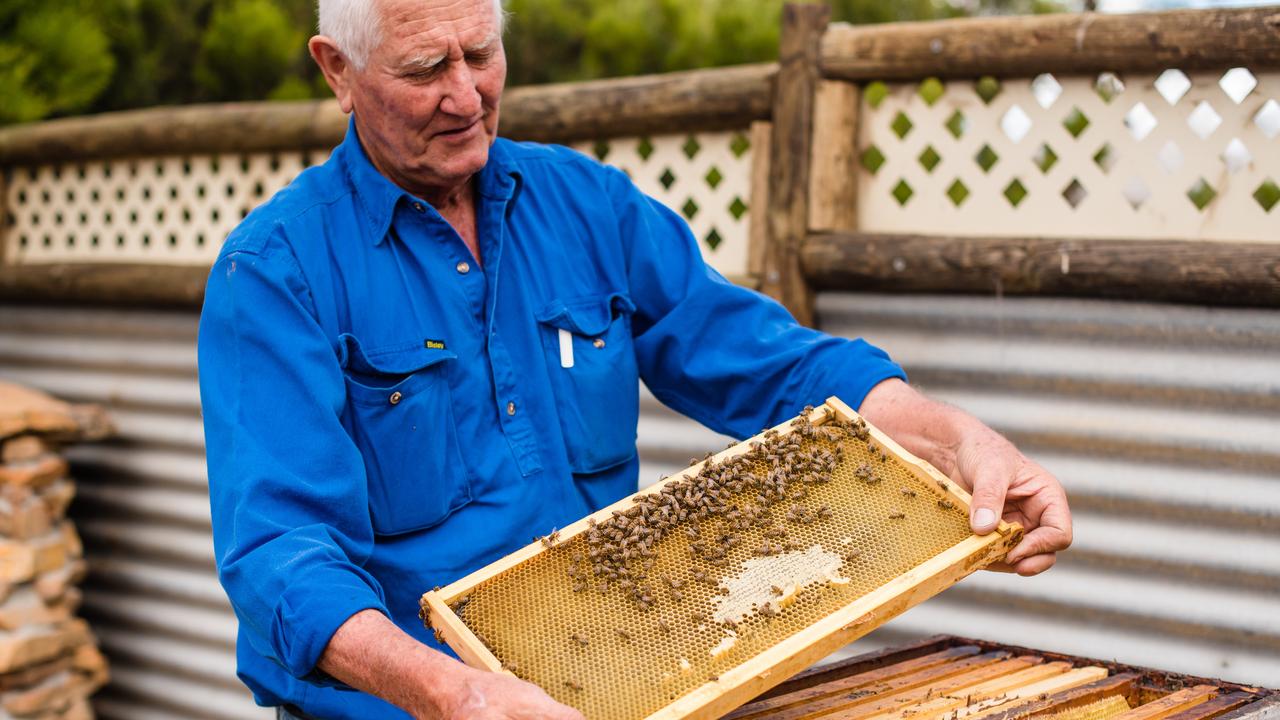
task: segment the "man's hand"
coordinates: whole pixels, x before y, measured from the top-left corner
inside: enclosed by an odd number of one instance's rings
[[[859,413],[912,453],[928,461],[972,493],[970,520],[973,531],[986,535],[996,527],[998,518],[1021,524],[1026,533],[1021,542],[1007,554],[1006,560],[990,569],[1011,570],[1025,576],[1039,574],[1053,565],[1058,551],[1065,550],[1072,543],[1072,525],[1066,494],[1058,481],[1046,470],[1024,456],[1006,439],[967,413],[925,397],[897,379],[879,383],[865,398]]]
[[[540,688],[530,683],[505,675],[464,668],[463,682],[456,690],[453,701],[441,708],[443,720],[535,720],[543,718],[551,720],[585,720],[581,713],[554,700]]]
[[[381,698],[404,709],[419,720],[461,720],[466,717],[481,720],[521,720],[539,718],[554,720],[584,720],[579,712],[557,702],[536,686],[510,676],[473,669],[421,643],[402,631],[378,610],[365,610],[352,616],[334,633],[320,659],[319,668],[340,681]]]

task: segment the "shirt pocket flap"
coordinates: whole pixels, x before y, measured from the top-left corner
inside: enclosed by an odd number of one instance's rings
[[[627,295],[622,293],[609,293],[564,300],[555,300],[549,303],[536,315],[536,319],[543,324],[584,336],[596,336],[605,333],[619,314],[632,314],[635,310],[635,306]]]
[[[445,360],[456,359],[457,355],[453,352],[446,349],[426,347],[425,343],[406,343],[370,350],[366,350],[355,336],[345,332],[340,337],[339,360],[343,368],[354,373],[391,376],[415,373]]]

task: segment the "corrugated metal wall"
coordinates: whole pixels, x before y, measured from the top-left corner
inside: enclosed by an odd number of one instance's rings
[[[825,330],[871,338],[904,362],[917,386],[969,410],[1011,436],[1064,481],[1076,514],[1076,545],[1052,572],[1031,580],[982,572],[855,645],[861,651],[926,634],[948,632],[1280,686],[1280,313],[1072,301],[825,295],[818,304]],[[103,718],[264,718],[234,676],[234,619],[213,573],[195,364],[195,313],[5,306],[0,307],[0,376],[111,409],[122,435],[110,444],[73,449],[81,496],[73,508],[91,561],[84,613],[93,623],[113,664],[113,682],[96,703]],[[724,445],[725,439],[679,418],[646,396],[641,420],[642,484],[682,467],[687,459]]]
[[[196,314],[0,306],[0,377],[32,385],[68,399],[101,403],[108,407],[120,433],[112,443],[72,448],[69,452],[79,491],[71,512],[83,537],[90,566],[83,609],[111,662],[112,682],[94,701],[100,717],[123,720],[273,718],[272,713],[257,707],[236,677],[234,657],[235,619],[215,576],[195,363]]]
[[[906,366],[914,384],[934,396],[967,409],[1008,436],[1059,477],[1068,490],[1075,517],[1075,544],[1052,571],[1031,579],[981,572],[852,646],[857,653],[940,631],[1273,686],[1280,685],[1280,313],[1088,301],[828,294],[819,298],[819,324],[831,334],[868,337]],[[641,429],[645,483],[722,441],[714,434],[694,432],[650,399]]]

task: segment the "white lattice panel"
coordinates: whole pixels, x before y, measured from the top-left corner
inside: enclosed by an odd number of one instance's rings
[[[13,169],[8,185],[7,258],[14,263],[111,262],[185,264],[210,264],[224,239],[246,213],[280,189],[309,164],[323,162],[328,152],[299,152],[126,159]],[[745,272],[751,153],[744,133],[705,133],[580,143],[579,148],[627,171],[642,189],[687,217],[707,257],[723,274]]]
[[[1256,75],[1238,68],[1228,73],[1184,75],[1176,69],[1159,75],[1055,78],[1046,74],[1032,80],[902,84],[871,84],[863,95],[860,131],[859,225],[863,231],[1000,236],[1116,237],[1253,241],[1280,241],[1280,73]]]
[[[93,262],[150,262],[172,264],[210,264],[226,235],[252,209],[294,178],[310,162],[324,162],[327,152],[306,153],[298,151],[267,154],[144,158],[125,159],[14,169],[8,191],[7,258],[16,263]]]
[[[619,139],[574,144],[575,148],[625,171],[640,189],[682,215],[699,241],[705,260],[723,274],[733,276],[746,274],[750,214],[749,209],[752,154],[747,131],[729,131]]]

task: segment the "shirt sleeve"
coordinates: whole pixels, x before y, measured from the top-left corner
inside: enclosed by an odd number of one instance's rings
[[[837,338],[799,324],[783,306],[760,293],[732,284],[703,261],[697,243],[684,220],[668,208],[638,191],[623,173],[606,168],[606,185],[618,216],[634,305],[633,330],[640,373],[649,388],[661,402],[721,433],[743,438],[795,415],[807,404],[817,405],[834,395],[856,409],[873,386],[889,378],[907,379],[903,370],[882,350],[861,339]]]
[[[283,244],[262,243],[260,247],[224,253],[214,265],[208,282],[198,338],[199,379],[204,420],[215,552],[220,578],[240,621],[241,641],[247,640],[256,652],[279,663],[294,677],[319,684],[334,684],[315,665],[335,630],[356,612],[372,608],[387,614],[382,588],[361,566],[374,548],[363,461],[339,419],[347,396],[336,354],[315,318],[308,288],[292,254]]]

